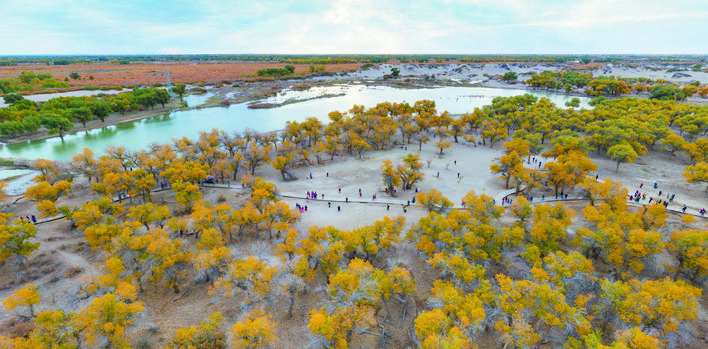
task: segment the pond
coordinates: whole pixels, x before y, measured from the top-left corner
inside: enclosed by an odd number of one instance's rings
[[[122,145],[131,150],[143,149],[152,143],[168,143],[174,138],[187,137],[193,139],[198,137],[200,131],[207,131],[215,128],[231,132],[239,132],[247,128],[262,132],[282,129],[286,121],[301,121],[313,116],[327,123],[328,113],[335,110],[346,112],[355,104],[370,107],[382,102],[412,103],[424,99],[435,100],[438,112],[447,111],[453,114],[472,112],[476,107],[490,104],[493,98],[500,96],[507,97],[529,93],[539,97],[547,97],[561,107],[573,97],[567,95],[512,89],[501,89],[477,87],[449,87],[404,89],[385,86],[369,86],[361,84],[346,84],[321,87],[314,87],[305,91],[284,91],[275,96],[259,101],[265,103],[287,103],[277,108],[263,109],[249,109],[247,103],[235,104],[230,106],[179,111],[112,126],[66,135],[63,142],[58,137],[42,140],[0,146],[0,157],[31,159],[41,158],[58,161],[70,159],[84,148],[89,148],[98,156],[110,145]],[[207,96],[203,95],[189,100],[194,105],[206,100]],[[581,97],[581,106],[588,108],[589,98]]]

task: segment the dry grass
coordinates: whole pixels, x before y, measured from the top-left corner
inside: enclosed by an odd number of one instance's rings
[[[256,74],[258,70],[268,68],[283,68],[286,64],[248,62],[228,63],[175,63],[153,64],[136,64],[120,65],[104,63],[90,64],[81,64],[60,66],[39,64],[31,65],[6,66],[0,67],[0,78],[16,77],[21,71],[31,71],[39,73],[50,73],[56,78],[62,81],[73,72],[81,74],[82,80],[69,80],[72,86],[82,87],[88,85],[102,86],[119,85],[129,86],[138,85],[149,85],[166,82],[165,69],[169,70],[171,82],[194,83],[220,83],[231,80],[240,79]],[[363,64],[357,63],[349,63],[347,64],[332,64],[326,65],[326,72],[355,71]],[[292,64],[296,67],[294,75],[308,74],[310,70],[308,64]],[[93,76],[95,80],[89,80],[89,76]]]

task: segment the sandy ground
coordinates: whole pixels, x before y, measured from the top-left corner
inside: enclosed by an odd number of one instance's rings
[[[565,64],[521,64],[517,63],[501,64],[492,63],[488,64],[471,64],[422,65],[414,64],[402,64],[398,65],[382,64],[371,68],[350,73],[341,73],[340,76],[357,79],[379,79],[385,74],[390,74],[393,67],[400,69],[400,76],[404,78],[410,76],[414,77],[423,76],[433,76],[438,79],[446,79],[473,82],[477,81],[484,82],[495,76],[500,76],[510,71],[516,72],[520,80],[524,80],[534,73],[539,73],[546,70],[554,71],[567,69]],[[620,64],[616,65],[610,64],[601,65],[591,69],[580,71],[592,73],[596,77],[601,75],[631,78],[644,77],[682,83],[687,83],[699,80],[702,84],[708,83],[708,72],[685,70],[668,72],[668,70],[676,67],[672,65],[647,64]]]
[[[292,169],[299,180],[284,183],[279,173],[267,165],[257,169],[256,175],[276,184],[285,201],[294,207],[296,203],[309,206],[296,226],[302,237],[310,226],[333,226],[344,230],[371,224],[385,216],[405,216],[407,229],[426,213],[413,205],[404,213],[401,204],[413,198],[416,190],[399,191],[395,198],[384,193],[379,168],[382,160],[389,159],[398,164],[407,153],[419,154],[426,165],[423,169],[426,178],[416,186],[425,193],[434,187],[459,206],[461,198],[471,190],[493,196],[505,191],[502,180],[490,172],[489,167],[494,160],[503,154],[501,145],[491,149],[466,143],[453,144],[442,158],[431,141],[419,153],[417,145],[409,145],[408,150],[396,148],[385,151],[365,153],[363,158],[338,157],[324,164]],[[78,311],[91,301],[79,295],[79,284],[99,274],[102,257],[85,245],[82,234],[70,231],[66,219],[38,225],[38,240],[42,244],[32,260],[37,265],[29,267],[44,271],[31,280],[39,285],[42,301],[37,310],[57,308]],[[207,295],[207,284],[196,288],[181,300],[173,301],[176,295],[160,286],[148,285],[139,298],[146,304],[146,310],[132,331],[136,339],[149,335],[151,341],[162,344],[179,328],[197,324],[214,310],[226,314],[224,329],[237,321],[241,304],[238,297],[218,300]],[[679,203],[686,202],[691,206],[700,206],[708,203],[703,192],[679,178],[683,162],[658,153],[651,153],[632,164],[623,164],[617,173],[613,162],[602,158],[593,159],[599,166],[599,176],[621,181],[630,189],[644,181],[645,185],[656,180],[665,191],[675,192]],[[306,329],[308,311],[321,303],[323,280],[317,280],[314,290],[298,299],[293,320],[284,319],[282,311],[287,307],[284,296],[266,307],[275,314],[278,325],[279,347],[290,348],[312,340]],[[435,276],[425,265],[419,253],[409,243],[401,243],[389,254],[382,256],[377,265],[389,268],[401,264],[417,270],[416,280],[419,290],[409,310],[410,314],[402,329],[408,328],[417,311],[415,305],[422,309]],[[230,245],[236,257],[255,255],[267,260],[273,265],[282,266],[282,262],[272,255],[273,244],[251,238],[244,243]],[[237,185],[223,188],[204,188],[204,198],[213,202],[220,196],[229,204],[237,208],[246,197]],[[59,203],[74,205],[94,198],[85,179],[79,178],[72,189],[72,193]],[[16,204],[3,206],[5,210],[24,215],[38,214],[33,203],[21,198]],[[155,203],[175,206],[174,194],[168,190],[154,194]],[[324,196],[324,200],[308,200],[304,198],[307,191],[316,191]],[[17,285],[0,289],[0,301],[11,295]],[[18,270],[18,266],[5,262],[2,270]],[[0,276],[0,285],[6,285],[12,274]],[[12,313],[0,311],[0,321],[7,319]],[[578,212],[584,203],[568,202]],[[66,277],[73,267],[79,274]],[[397,342],[393,346],[400,347],[403,343]],[[706,224],[700,218],[698,224]],[[358,196],[359,187],[363,197]]]

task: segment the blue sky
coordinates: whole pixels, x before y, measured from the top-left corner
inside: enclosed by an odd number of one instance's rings
[[[127,0],[0,0],[0,55],[85,54],[195,54],[199,53],[352,54],[488,54],[492,53],[511,54],[615,53],[644,54],[708,54],[708,1],[700,0],[419,0],[263,0],[240,1],[202,0],[139,1]]]

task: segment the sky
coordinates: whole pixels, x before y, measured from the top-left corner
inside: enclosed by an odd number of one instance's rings
[[[136,0],[0,0],[0,55],[163,54],[635,54],[708,54],[708,0],[357,0]]]

